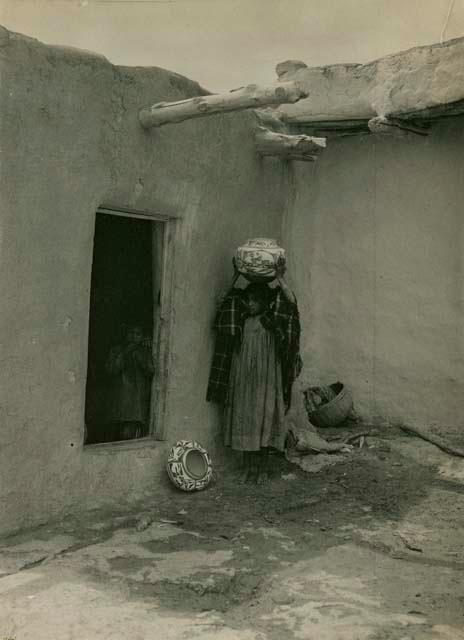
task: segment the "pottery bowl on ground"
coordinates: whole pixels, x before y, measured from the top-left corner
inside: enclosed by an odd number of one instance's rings
[[[182,440],[176,443],[169,452],[166,465],[167,472],[171,481],[178,489],[188,492],[203,490],[208,486],[212,478],[213,471],[211,458],[206,450],[202,445],[195,441]]]

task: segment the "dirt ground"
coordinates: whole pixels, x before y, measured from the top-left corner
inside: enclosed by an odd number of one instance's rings
[[[312,455],[306,459],[307,472],[274,456],[272,483],[261,487],[237,485],[231,471],[204,492],[189,495],[174,491],[166,499],[128,514],[94,513],[12,536],[0,543],[0,640],[184,639],[243,640],[305,639],[310,640],[464,640],[464,550],[461,538],[464,521],[464,459],[452,458],[426,442],[394,434],[367,439],[365,447],[336,457]]]

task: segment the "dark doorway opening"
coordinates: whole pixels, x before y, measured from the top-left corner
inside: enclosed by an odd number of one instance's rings
[[[163,234],[163,223],[120,214],[96,213],[90,300],[88,361],[85,414],[86,435],[85,444],[92,444],[136,439],[149,436],[153,428],[151,397],[153,379],[156,368],[156,348],[153,344],[154,326],[161,293],[156,284],[160,282],[160,274],[154,271],[160,268],[160,256],[153,255],[162,249],[160,242]]]

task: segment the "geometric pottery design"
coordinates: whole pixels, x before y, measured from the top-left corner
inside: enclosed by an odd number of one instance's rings
[[[205,489],[209,484],[211,480],[213,471],[211,458],[206,450],[197,441],[191,441],[183,440],[176,443],[171,449],[168,455],[166,467],[169,477],[175,486],[180,489],[187,492],[197,491]]]
[[[258,278],[269,279],[274,278],[276,274],[276,263],[279,258],[285,259],[285,250],[277,245],[276,240],[265,238],[257,238],[248,241],[236,250],[235,263],[238,270],[243,276],[253,276]]]

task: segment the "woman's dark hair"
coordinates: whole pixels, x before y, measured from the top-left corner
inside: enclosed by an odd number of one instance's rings
[[[253,282],[248,285],[245,290],[245,294],[247,297],[251,297],[259,301],[263,306],[268,306],[270,299],[271,290],[267,284],[263,283]]]

